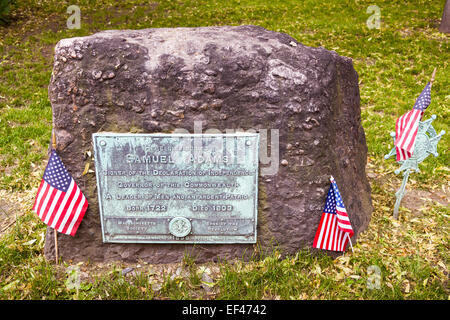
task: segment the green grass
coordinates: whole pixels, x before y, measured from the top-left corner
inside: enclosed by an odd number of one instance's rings
[[[119,265],[82,283],[78,292],[67,287],[67,265],[58,267],[42,258],[45,227],[31,211],[19,216],[16,224],[0,239],[0,299],[180,299],[197,298],[240,299],[448,299],[448,271],[449,267],[448,208],[426,203],[420,210],[420,219],[401,207],[401,222],[396,222],[390,217],[393,204],[392,190],[397,189],[401,179],[392,172],[398,167],[395,161],[382,159],[393,145],[389,132],[394,130],[395,120],[410,108],[437,66],[437,74],[432,90],[432,102],[425,114],[425,119],[436,113],[435,129],[447,132],[438,145],[439,157],[430,156],[420,167],[423,172],[411,175],[409,183],[410,188],[433,190],[448,189],[449,137],[448,106],[450,99],[449,36],[437,31],[445,1],[372,1],[328,0],[256,1],[182,0],[153,2],[135,1],[55,1],[18,0],[10,3],[10,25],[0,27],[0,190],[27,191],[37,186],[41,178],[50,138],[52,117],[47,91],[52,69],[54,45],[62,38],[88,35],[101,30],[255,24],[271,30],[287,33],[307,46],[321,46],[353,59],[354,66],[359,75],[362,117],[368,148],[368,165],[383,181],[371,180],[372,194],[375,210],[369,229],[359,240],[354,253],[334,260],[325,255],[302,251],[293,257],[281,258],[276,249],[264,259],[250,262],[223,262],[219,264],[220,276],[215,279],[212,293],[207,291],[201,277],[201,266],[187,256],[181,265],[188,275],[165,274],[162,283],[152,287],[154,276],[148,270],[134,276],[121,276]],[[67,6],[77,4],[81,10],[81,29],[68,30],[66,26]],[[381,29],[369,29],[366,25],[368,5],[377,4],[381,10]],[[367,285],[371,265],[381,269],[380,289],[370,289]]]

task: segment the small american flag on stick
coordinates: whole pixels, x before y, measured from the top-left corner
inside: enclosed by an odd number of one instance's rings
[[[46,168],[38,190],[33,208],[33,211],[37,213],[40,219],[49,226],[62,233],[73,236],[75,235],[82,219],[88,206],[88,202],[74,180],[64,166],[64,165],[54,149],[52,149],[50,158]]]
[[[354,233],[341,196],[337,185],[333,177],[330,178],[331,183],[326,202],[313,244],[313,248],[336,251],[345,251],[348,242]]]
[[[417,99],[412,109],[397,119],[396,124],[395,140],[396,152],[396,161],[404,161],[411,157],[413,154],[416,137],[418,130],[419,122],[422,118],[424,112],[431,102],[431,87],[434,79],[436,68],[433,73],[431,81],[427,84]]]

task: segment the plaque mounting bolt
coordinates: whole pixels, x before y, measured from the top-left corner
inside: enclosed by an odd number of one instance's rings
[[[106,144],[107,143],[103,140],[102,140],[99,142],[101,146],[105,146]]]
[[[182,217],[175,217],[170,221],[169,226],[169,232],[174,236],[180,238],[182,238],[188,235],[192,230],[190,221],[186,218]]]
[[[247,140],[246,143],[247,146],[250,146],[251,145],[251,141],[249,140]]]

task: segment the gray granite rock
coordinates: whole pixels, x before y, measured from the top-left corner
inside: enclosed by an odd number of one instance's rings
[[[200,261],[249,257],[262,251],[269,251],[277,244],[285,254],[293,254],[300,248],[311,247],[328,191],[330,174],[337,181],[357,237],[368,225],[372,210],[370,187],[365,174],[367,148],[360,115],[358,76],[350,59],[324,49],[304,46],[288,35],[253,26],[217,27],[103,31],[90,36],[60,40],[55,49],[54,67],[49,90],[59,155],[87,198],[89,207],[75,237],[59,235],[59,253],[64,260],[109,261],[113,260],[132,261],[139,259],[153,263],[179,262],[186,252]],[[230,128],[279,130],[279,170],[274,176],[259,176],[258,245],[230,244],[204,245],[150,244],[106,244],[102,242],[95,173],[82,174],[88,160],[95,171],[94,164],[86,151],[92,151],[92,133],[101,131],[124,132],[171,132],[180,127],[193,133],[194,121],[202,121],[203,130],[214,128],[224,131]],[[54,258],[53,230],[49,229],[44,253],[49,259]]]

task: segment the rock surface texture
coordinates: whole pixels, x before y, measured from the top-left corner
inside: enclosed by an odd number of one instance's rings
[[[301,248],[311,247],[321,216],[330,183],[330,174],[336,179],[356,234],[352,242],[368,226],[372,210],[369,185],[365,172],[367,148],[360,115],[358,76],[350,59],[324,49],[304,46],[288,35],[253,26],[216,27],[104,31],[87,37],[64,39],[56,45],[53,72],[49,89],[58,153],[88,200],[89,207],[75,237],[58,235],[59,253],[63,260],[126,261],[144,260],[153,263],[179,262],[185,253],[204,261],[247,257],[278,246],[286,254],[293,254]],[[102,240],[95,173],[82,174],[87,163],[95,170],[92,158],[92,133],[104,131],[115,132],[169,133],[180,127],[193,133],[194,121],[202,121],[203,131],[214,127],[225,133],[225,129],[279,129],[279,169],[275,175],[259,176],[258,215],[258,245],[230,244],[195,245],[161,244],[104,244]],[[48,229],[45,250],[46,258],[54,258],[53,229]]]

